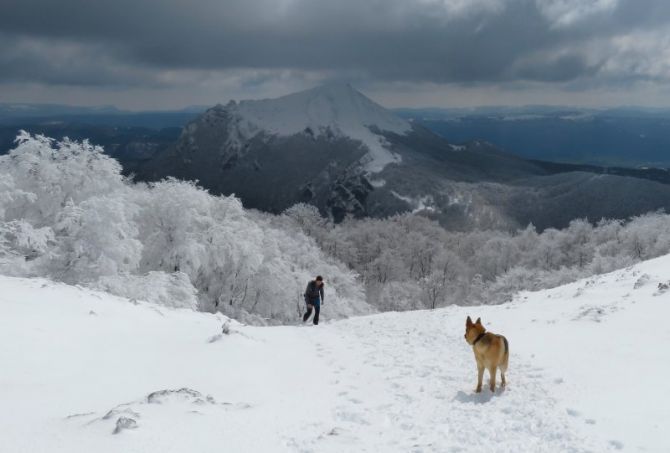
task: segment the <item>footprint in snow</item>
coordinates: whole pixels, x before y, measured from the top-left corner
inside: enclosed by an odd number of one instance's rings
[[[575,410],[576,409],[567,408],[566,410],[567,414],[574,417],[578,417],[581,415],[579,411]]]
[[[369,422],[360,414],[353,412],[339,410],[336,414],[337,419],[346,422],[363,425],[369,425]]]
[[[618,450],[619,450],[623,449],[624,445],[623,443],[617,440],[610,440],[609,443],[610,446]]]

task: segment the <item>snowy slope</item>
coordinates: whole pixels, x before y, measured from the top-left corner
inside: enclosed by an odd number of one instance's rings
[[[219,336],[225,317],[182,310],[170,310],[47,281],[0,277],[0,446],[7,452],[186,452],[429,452],[468,451],[533,452],[670,451],[670,441],[664,430],[670,419],[670,399],[662,389],[668,370],[670,330],[664,321],[670,314],[670,292],[658,288],[670,279],[670,255],[624,270],[547,291],[520,294],[512,303],[500,306],[452,307],[440,310],[367,316],[310,327],[253,328],[231,322],[231,334]],[[481,316],[486,326],[509,337],[511,353],[508,387],[504,392],[474,394],[476,371],[471,349],[463,339],[465,315]]]
[[[261,131],[272,134],[287,136],[300,133],[309,128],[316,136],[329,130],[363,142],[369,149],[364,168],[370,172],[379,172],[389,163],[398,161],[399,157],[387,149],[384,137],[373,132],[370,128],[376,128],[382,131],[404,134],[411,130],[411,124],[375,103],[347,84],[328,84],[323,86],[273,99],[241,101],[239,104],[231,103],[225,108],[239,119],[235,124],[236,130],[228,135],[249,138]]]

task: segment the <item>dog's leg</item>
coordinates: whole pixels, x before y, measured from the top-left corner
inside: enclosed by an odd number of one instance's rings
[[[495,386],[497,367],[492,365],[489,369],[490,379],[490,388],[491,392],[495,392]]]
[[[479,364],[477,364],[478,368],[478,381],[477,386],[475,391],[476,393],[480,393],[482,389],[482,384],[484,372],[484,366]]]
[[[502,383],[501,381],[501,386],[505,389],[506,383],[505,373],[507,372],[509,360],[509,354],[508,350],[506,350],[504,355],[504,359],[502,364],[500,365],[501,375]],[[506,346],[508,347],[507,344],[506,342]]]

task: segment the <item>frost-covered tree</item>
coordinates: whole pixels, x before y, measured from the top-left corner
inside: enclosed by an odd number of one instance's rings
[[[567,228],[560,230],[550,228],[538,233],[532,225],[520,231],[476,230],[465,232],[446,231],[435,222],[419,215],[405,214],[384,219],[351,219],[339,225],[324,224],[319,230],[317,222],[312,222],[310,235],[330,253],[360,273],[366,286],[367,300],[376,307],[412,307],[418,302],[420,307],[429,308],[451,304],[498,303],[508,299],[517,291],[548,288],[598,273],[612,271],[637,261],[670,252],[670,216],[660,213],[652,213],[627,220],[603,220],[594,225],[585,220],[575,219]],[[456,264],[445,268],[449,272],[441,271],[443,258],[448,252]],[[412,294],[412,301],[399,302],[396,296],[391,296],[389,287],[398,294]],[[392,297],[392,302],[385,301],[383,297]],[[405,284],[408,291],[399,290]]]
[[[88,142],[60,141],[22,133],[17,140],[17,147],[0,161],[0,272],[16,275],[40,275],[72,283],[84,284],[131,298],[150,300],[164,305],[222,311],[256,322],[279,322],[296,319],[296,305],[308,280],[318,273],[326,275],[329,284],[328,299],[332,304],[331,316],[343,316],[371,311],[356,275],[344,265],[324,254],[315,241],[302,231],[309,223],[295,221],[308,219],[321,229],[323,224],[308,207],[296,208],[284,216],[267,216],[245,210],[237,198],[213,196],[193,183],[170,179],[148,185],[132,183],[123,178],[119,164]]]
[[[5,222],[0,222],[0,273],[7,275],[14,275],[18,276],[31,274],[27,264],[44,255],[54,240],[53,230],[49,227],[35,228],[29,223],[23,220],[12,220]]]
[[[69,199],[58,214],[53,228],[55,233],[55,246],[43,264],[48,275],[70,283],[92,282],[103,276],[131,273],[138,269],[142,246],[141,242],[137,239],[137,228],[133,218],[136,213],[136,207],[119,194],[119,193],[105,196],[94,196],[77,205]]]
[[[93,286],[98,289],[135,300],[143,300],[174,308],[198,309],[197,290],[191,283],[187,275],[181,272],[169,273],[157,271],[151,271],[143,275],[123,274],[100,277]]]
[[[5,220],[23,219],[38,227],[54,224],[57,216],[68,201],[78,204],[94,196],[103,196],[123,189],[125,182],[121,172],[121,166],[117,161],[104,154],[101,147],[91,145],[88,141],[76,142],[68,140],[58,141],[40,135],[32,136],[23,131],[16,140],[17,146],[6,155],[0,157],[0,173],[11,175],[12,181],[0,185],[0,199],[2,206],[1,212]]]

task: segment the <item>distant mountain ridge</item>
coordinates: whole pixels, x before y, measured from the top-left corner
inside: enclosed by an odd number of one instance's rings
[[[517,228],[531,222],[542,228],[564,225],[574,218],[626,217],[661,208],[670,208],[670,186],[633,177],[575,172],[556,173],[554,168],[506,153],[483,141],[453,144],[418,124],[399,117],[369,99],[349,85],[339,84],[319,87],[275,99],[234,102],[213,107],[185,126],[177,144],[149,160],[136,171],[139,179],[154,180],[169,176],[195,180],[214,193],[233,194],[241,198],[245,206],[278,213],[299,201],[314,204],[324,214],[339,222],[348,215],[382,217],[405,211],[423,212],[451,228]]]
[[[670,109],[629,107],[605,109],[535,106],[519,107],[481,107],[469,109],[397,109],[393,111],[401,117],[413,121],[450,140],[458,142],[476,139],[484,139],[526,158],[580,164],[627,167],[655,167],[670,168],[670,155],[667,151],[670,147]]]

